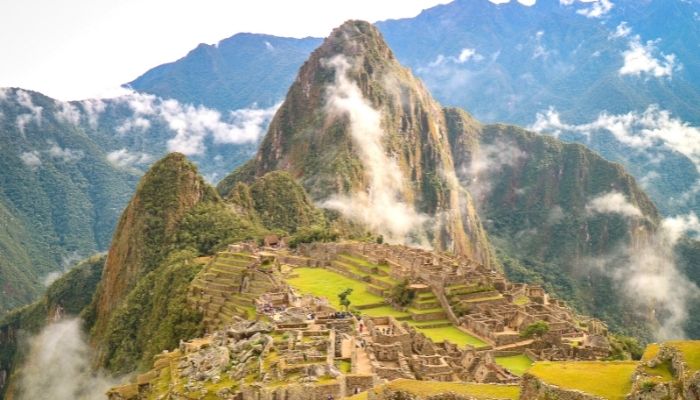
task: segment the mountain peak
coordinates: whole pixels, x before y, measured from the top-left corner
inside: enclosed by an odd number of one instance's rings
[[[335,28],[317,51],[325,57],[337,54],[342,54],[348,57],[353,57],[361,55],[365,55],[369,52],[373,52],[377,55],[393,59],[394,55],[385,42],[381,34],[375,26],[365,21],[359,20],[348,20],[340,26]]]

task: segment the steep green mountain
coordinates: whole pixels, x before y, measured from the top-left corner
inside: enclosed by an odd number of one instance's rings
[[[56,101],[40,94],[19,89],[1,89],[0,94],[0,171],[0,270],[0,316],[15,307],[28,303],[43,291],[43,282],[52,273],[57,274],[77,259],[107,248],[117,218],[137,179],[133,172],[119,169],[109,163],[101,147],[91,139],[80,125],[69,104]]]
[[[273,121],[256,157],[221,182],[218,191],[226,194],[234,184],[279,169],[286,170],[305,186],[315,201],[381,233],[391,223],[372,211],[389,212],[383,196],[377,196],[376,175],[384,190],[392,184],[374,169],[376,162],[389,171],[395,161],[406,188],[397,188],[394,206],[413,205],[418,213],[434,218],[441,215],[462,216],[465,236],[434,242],[436,247],[461,241],[467,255],[490,254],[491,243],[497,248],[508,272],[517,279],[541,283],[582,311],[606,318],[615,328],[646,334],[646,320],[628,311],[628,301],[612,278],[613,270],[596,271],[589,265],[595,259],[650,240],[660,223],[656,207],[621,165],[609,162],[579,144],[569,144],[508,125],[483,125],[462,110],[440,107],[410,72],[399,65],[375,28],[363,22],[351,21],[336,29],[305,63]],[[610,196],[635,211],[640,218],[631,219],[614,209],[595,210],[594,205]],[[351,112],[338,112],[334,108],[339,100],[351,104]],[[468,201],[448,201],[454,191]],[[347,68],[338,68],[339,53],[344,61]],[[362,213],[352,209],[352,203],[362,206]],[[489,244],[479,219],[492,239]],[[345,195],[349,204],[335,200]],[[459,232],[453,225],[446,231]],[[378,128],[378,139],[371,141]]]
[[[105,260],[105,256],[93,256],[72,267],[67,273],[51,284],[41,298],[32,304],[16,310],[0,319],[0,375],[0,398],[5,398],[6,392],[13,392],[14,373],[23,361],[26,341],[29,336],[37,334],[48,322],[61,315],[78,316],[92,300],[92,296],[100,280]]]
[[[99,354],[99,363],[113,373],[125,373],[150,366],[153,356],[164,349],[176,347],[180,340],[195,337],[202,333],[201,314],[190,307],[186,297],[190,282],[207,261],[203,256],[211,256],[230,243],[245,240],[260,240],[272,231],[288,236],[300,230],[302,237],[292,236],[293,240],[308,240],[303,235],[311,229],[322,237],[329,237],[335,223],[314,207],[305,192],[288,174],[276,173],[261,177],[250,186],[240,183],[224,201],[199,175],[197,168],[181,154],[173,153],[154,164],[142,179],[117,228],[106,260],[102,279],[90,306],[82,312],[91,333],[92,341]]]
[[[495,264],[485,235],[467,192],[457,185],[442,110],[419,81],[398,63],[376,29],[365,22],[348,22],[332,33],[302,67],[283,104],[275,116],[256,157],[218,186],[223,194],[237,181],[247,181],[279,169],[286,170],[304,186],[314,200],[364,223],[372,230],[394,241],[427,244],[470,256],[487,265]]]
[[[610,280],[611,271],[601,273],[590,266],[595,257],[607,257],[622,248],[646,243],[659,228],[660,218],[655,205],[622,166],[605,160],[582,145],[566,143],[513,126],[481,124],[460,109],[446,109],[451,144],[460,180],[473,194],[491,239],[499,250],[508,274],[513,279],[543,283],[551,291],[563,297],[581,311],[596,314],[617,329],[644,335],[644,327],[629,302]],[[632,218],[614,210],[604,213],[592,212],[592,205],[597,199],[609,197],[611,193],[619,193],[632,212],[639,212],[639,218]]]

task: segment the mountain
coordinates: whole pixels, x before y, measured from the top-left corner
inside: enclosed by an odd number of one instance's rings
[[[224,111],[247,108],[254,104],[264,108],[275,105],[285,94],[288,84],[294,77],[300,64],[304,62],[312,50],[318,46],[320,39],[314,38],[296,39],[246,33],[240,33],[213,45],[201,44],[180,60],[153,68],[133,81],[124,85],[140,92],[153,94],[165,98],[173,98],[185,103],[198,104]]]
[[[134,173],[116,168],[108,162],[102,149],[79,125],[80,114],[75,114],[69,104],[55,101],[38,93],[17,89],[2,89],[0,93],[0,140],[2,144],[0,162],[0,218],[3,222],[0,227],[0,285],[2,292],[0,299],[0,316],[15,307],[29,303],[43,291],[45,281],[53,279],[75,261],[107,248],[117,219],[137,179]]]
[[[355,217],[390,240],[428,244],[469,256],[487,265],[495,265],[487,240],[468,194],[456,183],[443,112],[420,82],[398,63],[375,28],[368,23],[346,23],[331,34],[302,67],[284,102],[273,119],[256,157],[241,169],[244,182],[280,169],[289,171],[294,178],[300,181],[315,201],[348,216]],[[236,175],[218,185],[224,194],[236,179]]]
[[[697,107],[700,90],[699,50],[700,32],[697,22],[700,6],[697,1],[627,0],[562,3],[558,0],[540,0],[530,8],[513,1],[498,5],[486,0],[456,0],[451,3],[430,8],[413,18],[381,21],[376,24],[399,60],[419,76],[440,103],[467,109],[481,121],[514,123],[523,126],[535,125],[542,132],[587,145],[611,161],[622,163],[645,186],[665,216],[700,210],[700,201],[693,190],[699,179],[697,157],[692,150],[692,137],[697,135],[700,118]],[[232,72],[227,75],[212,67],[206,70],[210,75],[200,74],[205,57],[195,50],[185,58],[145,73],[162,78],[157,85],[144,82],[132,86],[139,91],[196,103],[198,99],[164,89],[186,86],[201,99],[217,99],[205,104],[223,111],[257,104],[273,104],[268,93],[276,93],[279,100],[294,80],[294,67],[286,63],[293,58],[299,67],[312,48],[313,39],[276,38],[299,51],[294,58],[263,51],[266,41],[275,45],[270,36],[245,34],[237,41],[229,38],[225,55],[211,46],[199,46],[217,54],[212,57],[229,66],[221,71],[250,71],[249,58],[262,52],[268,57],[265,63],[255,65],[253,74],[243,75]],[[269,75],[281,78],[273,82],[264,80],[265,96],[256,97],[247,90]],[[682,123],[696,127],[690,139],[679,143],[670,138],[683,134]],[[560,124],[536,124],[551,108]],[[225,93],[213,92],[223,81],[238,83]],[[650,131],[660,133],[640,141]],[[659,111],[669,111],[671,121]]]
[[[542,284],[580,309],[605,318],[614,328],[647,335],[648,314],[640,320],[629,301],[613,278],[618,265],[593,268],[594,261],[649,241],[660,227],[660,217],[654,204],[621,165],[609,162],[580,144],[569,144],[512,126],[482,124],[461,109],[442,108],[408,70],[400,66],[376,28],[363,22],[351,21],[334,30],[303,66],[273,121],[256,157],[223,180],[217,188],[224,196],[236,182],[247,182],[276,169],[286,170],[304,186],[314,200],[394,242],[420,244],[423,237],[436,248],[463,254],[498,269],[502,260],[507,272],[518,279]],[[501,262],[492,256],[492,247],[498,251]],[[623,213],[627,206],[634,218]],[[426,221],[433,231],[422,228]]]

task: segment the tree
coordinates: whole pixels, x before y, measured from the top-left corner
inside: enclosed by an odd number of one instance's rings
[[[352,292],[354,290],[351,288],[347,288],[347,289],[340,293],[338,296],[340,303],[345,309],[345,311],[348,311],[348,309],[351,303],[349,296]]]
[[[397,285],[392,289],[391,295],[391,299],[394,304],[404,307],[408,305],[412,302],[415,297],[415,292],[409,288],[409,281],[405,280]]]
[[[521,337],[525,338],[540,337],[544,335],[548,332],[550,328],[548,323],[544,321],[537,321],[527,326],[521,333]]]

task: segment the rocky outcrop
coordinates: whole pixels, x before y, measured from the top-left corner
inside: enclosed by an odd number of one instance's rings
[[[533,375],[526,373],[523,377],[521,384],[521,391],[520,400],[527,400],[551,399],[564,400],[605,400],[603,398],[575,390],[561,388],[557,386],[548,384],[542,381]]]

